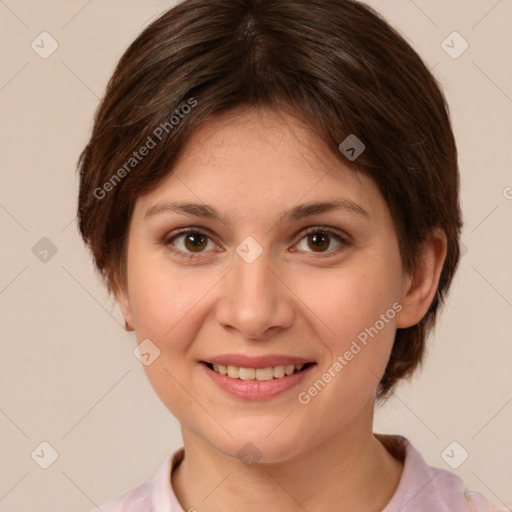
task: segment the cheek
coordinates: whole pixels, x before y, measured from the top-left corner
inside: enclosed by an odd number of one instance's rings
[[[161,342],[172,337],[186,326],[192,327],[197,323],[184,320],[194,317],[200,307],[200,301],[213,286],[213,277],[209,274],[199,275],[195,272],[173,267],[163,258],[153,261],[149,258],[134,254],[128,270],[128,275],[131,307],[136,329],[142,335],[150,337],[150,333]]]
[[[384,327],[379,320],[399,297],[398,274],[394,272],[392,261],[388,264],[373,261],[372,264],[359,263],[330,271],[313,274],[305,274],[297,279],[295,289],[297,294],[303,301],[306,308],[310,310],[309,317],[315,318],[319,329],[323,334],[322,338],[329,347],[331,352],[341,350],[362,332],[379,322],[377,326],[384,336],[393,329],[395,310],[389,311]]]
[[[398,302],[400,266],[392,259],[374,259],[369,263],[360,261],[331,273],[331,275],[319,273],[317,278],[302,279],[298,294],[302,297],[308,297],[307,305],[314,314],[309,316],[315,323],[314,330],[319,334],[318,338],[323,345],[326,357],[320,362],[321,382],[303,391],[315,402],[315,413],[321,416],[332,401],[344,404],[344,411],[340,412],[339,421],[345,421],[350,410],[354,411],[371,397],[386,367],[393,344],[395,333],[395,318],[400,306]],[[326,386],[325,392],[321,390],[324,382]]]
[[[169,264],[153,261],[149,258],[134,254],[130,262],[128,273],[131,306],[134,323],[139,344],[143,339],[149,338],[158,348],[161,354],[149,365],[144,367],[145,373],[155,392],[168,409],[185,424],[189,414],[193,417],[201,412],[195,410],[196,404],[184,390],[188,386],[192,355],[190,349],[198,335],[202,322],[199,316],[201,309],[201,299],[213,285],[209,279],[203,279],[185,271],[171,268]]]
[[[342,427],[365,404],[371,399],[387,365],[395,337],[395,316],[400,309],[398,289],[393,272],[384,272],[385,265],[376,265],[372,267],[351,267],[329,277],[325,276],[301,281],[300,293],[308,297],[307,305],[310,310],[308,316],[314,323],[313,328],[323,346],[325,355],[320,362],[317,378],[301,388],[298,398],[301,407],[306,403],[310,415],[330,425],[335,430]],[[344,404],[339,408],[333,408],[333,404]],[[314,281],[315,287],[310,287]]]

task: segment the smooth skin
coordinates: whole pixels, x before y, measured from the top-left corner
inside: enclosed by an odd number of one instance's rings
[[[138,343],[149,337],[162,353],[145,371],[158,396],[181,424],[186,457],[172,476],[172,486],[184,510],[193,507],[201,512],[278,510],[282,512],[340,510],[380,511],[389,502],[397,487],[403,467],[372,433],[376,388],[386,366],[397,329],[418,324],[434,298],[446,252],[446,237],[436,230],[424,245],[421,262],[411,276],[403,270],[395,228],[386,202],[372,180],[346,166],[303,121],[289,113],[243,108],[209,120],[193,133],[171,173],[154,190],[138,197],[128,232],[126,281],[115,293],[126,322],[135,330]],[[248,400],[232,397],[212,383],[200,361],[226,352],[254,356],[273,354],[300,356],[317,363],[300,385],[268,400]],[[397,301],[403,308],[306,406],[297,400],[298,392],[306,391],[349,347],[358,334],[378,320]],[[343,198],[357,204],[367,215],[343,207],[294,220],[282,215],[299,204]],[[172,211],[167,205],[175,201],[207,204],[221,215],[222,221]],[[250,235],[264,251],[250,264],[237,254],[236,248]],[[252,443],[262,455],[256,466],[246,466],[236,454],[247,443]],[[177,228],[194,228],[196,235],[179,234]],[[324,231],[329,228],[341,236],[344,241]],[[306,228],[319,228],[305,235]]]

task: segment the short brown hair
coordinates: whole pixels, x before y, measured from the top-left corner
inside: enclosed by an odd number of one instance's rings
[[[80,181],[78,219],[81,235],[91,249],[97,267],[111,292],[125,284],[125,244],[134,203],[139,195],[154,188],[171,170],[188,137],[200,124],[212,116],[245,106],[271,109],[277,112],[292,109],[318,133],[338,159],[369,176],[376,184],[388,204],[395,224],[402,262],[406,271],[415,270],[421,245],[433,228],[440,228],[447,237],[447,253],[435,298],[423,319],[415,326],[397,330],[391,356],[377,392],[378,399],[386,398],[398,380],[410,376],[423,358],[427,338],[459,262],[459,239],[462,223],[459,202],[459,183],[457,152],[446,102],[439,85],[412,47],[370,7],[354,0],[185,0],[152,22],[128,48],[119,62],[97,111],[91,137],[78,162]],[[352,163],[337,148],[349,134],[355,134],[366,146],[364,152]],[[134,153],[146,146],[143,158]]]

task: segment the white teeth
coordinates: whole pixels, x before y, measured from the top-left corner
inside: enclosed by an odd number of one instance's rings
[[[286,365],[284,369],[285,370],[285,374],[288,376],[294,373],[295,368],[294,365]]]
[[[256,380],[263,381],[268,380],[272,380],[273,378],[273,369],[272,367],[268,367],[266,368],[262,368],[256,369],[255,376],[256,376]]]
[[[239,378],[239,373],[240,369],[241,368],[230,365],[228,365],[227,368],[227,375],[232,378]]]
[[[217,373],[236,379],[265,381],[280,378],[291,375],[303,369],[304,364],[290,365],[278,365],[273,367],[257,368],[259,369],[251,368],[238,367],[231,365],[226,365],[214,363],[213,366],[213,370]]]
[[[284,365],[278,365],[280,366],[275,366],[273,370],[273,377],[276,378],[280,378],[284,377],[285,373],[285,370]]]
[[[254,368],[239,368],[239,375],[240,379],[245,380],[253,380],[255,379],[256,371]]]

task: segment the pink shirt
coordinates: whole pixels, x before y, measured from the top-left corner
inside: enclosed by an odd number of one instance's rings
[[[511,512],[507,509],[493,505],[479,492],[467,490],[458,475],[451,471],[428,466],[417,450],[402,436],[392,436],[393,441],[405,449],[404,467],[396,492],[382,512]],[[99,508],[104,512],[184,512],[172,489],[170,474],[184,458],[184,448],[180,448],[166,459],[152,481],[143,483],[112,499]]]

